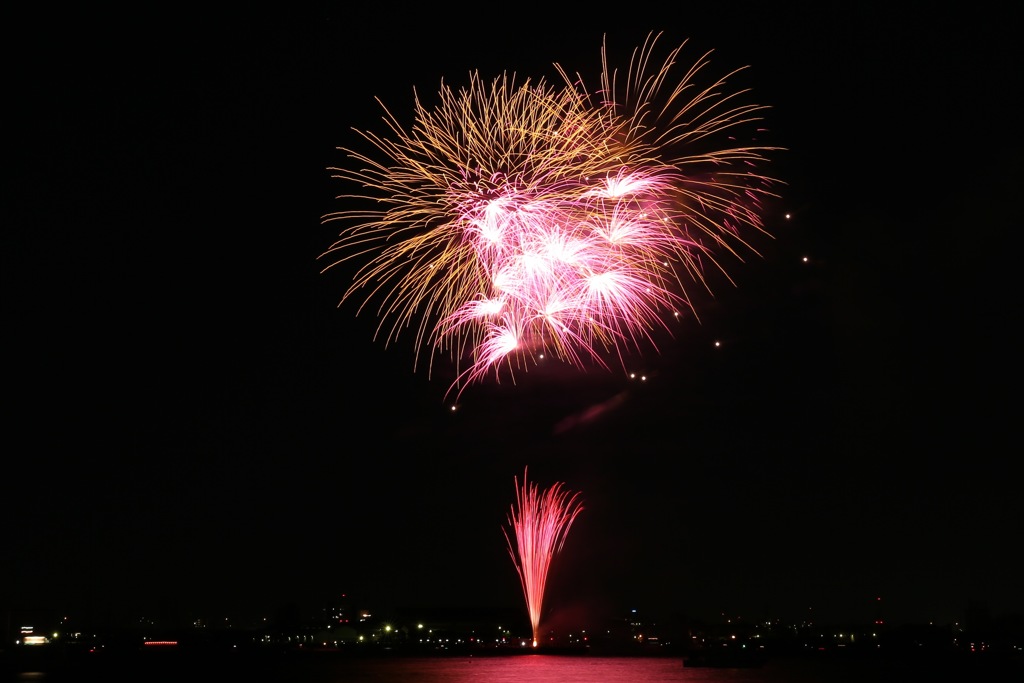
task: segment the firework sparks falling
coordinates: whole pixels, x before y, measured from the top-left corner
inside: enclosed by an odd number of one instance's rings
[[[521,580],[533,632],[533,646],[537,646],[543,602],[548,575],[553,558],[561,550],[570,527],[583,508],[578,499],[579,494],[567,492],[559,482],[542,492],[535,484],[528,484],[525,470],[521,488],[516,477],[516,502],[509,515],[509,521],[515,536],[515,544],[506,529],[505,534],[511,556]]]
[[[330,267],[356,262],[355,277],[341,299],[363,298],[359,313],[371,305],[379,321],[376,336],[389,345],[404,333],[413,334],[416,361],[448,355],[456,367],[452,390],[506,370],[525,369],[542,356],[552,356],[575,366],[608,366],[607,358],[622,359],[645,346],[657,348],[654,335],[691,304],[684,284],[702,283],[708,266],[723,270],[718,254],[753,251],[745,233],[764,230],[759,210],[775,181],[756,171],[773,148],[738,143],[738,136],[760,119],[762,106],[738,103],[744,91],[730,92],[723,77],[699,87],[707,53],[677,79],[676,66],[682,44],[659,63],[653,57],[658,36],[651,36],[634,54],[624,79],[610,67],[603,48],[600,86],[594,93],[558,65],[559,86],[504,74],[488,83],[475,71],[458,91],[443,83],[433,108],[414,95],[414,122],[409,129],[384,107],[388,136],[357,130],[370,149],[365,153],[342,147],[353,165],[331,169],[335,177],[363,190],[338,196],[353,206],[323,217],[344,224],[337,241],[321,256]]]

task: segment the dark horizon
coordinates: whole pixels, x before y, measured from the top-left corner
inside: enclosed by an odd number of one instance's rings
[[[243,638],[250,634],[273,633],[304,633],[342,625],[354,634],[376,632],[388,625],[397,630],[414,629],[417,625],[451,629],[466,634],[487,633],[497,624],[515,639],[530,639],[530,616],[523,607],[495,606],[392,606],[381,610],[345,595],[336,600],[317,605],[288,603],[261,611],[255,609],[245,613],[165,614],[107,615],[99,621],[66,611],[8,610],[5,615],[7,642],[14,643],[19,630],[33,628],[35,633],[55,634],[50,643],[73,636],[75,640],[137,635],[145,640],[171,636],[189,638],[188,634],[232,632]],[[560,642],[581,633],[610,634],[629,624],[680,647],[679,639],[687,632],[712,633],[758,631],[782,639],[792,638],[793,632],[813,633],[822,638],[836,628],[888,638],[922,632],[960,634],[1010,646],[1014,649],[1024,648],[1024,614],[1017,612],[997,612],[981,601],[966,605],[962,617],[950,622],[927,620],[890,620],[880,604],[869,619],[816,619],[812,611],[788,619],[777,615],[768,617],[757,613],[686,614],[678,611],[629,609],[597,615],[585,615],[577,609],[560,607],[545,610],[540,629],[544,637]]]

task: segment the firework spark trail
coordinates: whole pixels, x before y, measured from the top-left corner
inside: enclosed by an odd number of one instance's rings
[[[542,492],[535,484],[528,484],[525,470],[521,488],[516,477],[516,504],[512,506],[508,519],[515,534],[515,544],[505,529],[505,534],[511,556],[520,577],[526,601],[533,634],[533,646],[537,646],[546,583],[553,558],[561,550],[570,527],[583,508],[578,501],[579,494],[567,492],[559,482]]]
[[[384,121],[392,137],[357,131],[382,159],[342,147],[357,167],[332,169],[335,177],[364,189],[338,198],[371,204],[325,215],[324,220],[345,223],[337,241],[320,257],[332,260],[324,270],[352,260],[360,264],[342,300],[364,295],[359,311],[374,304],[379,321],[376,335],[389,344],[409,329],[415,337],[415,368],[426,354],[432,372],[436,356],[446,353],[455,361],[457,390],[505,368],[510,372],[547,353],[574,366],[604,365],[607,354],[621,359],[644,346],[657,347],[653,334],[691,304],[685,286],[691,280],[704,285],[707,265],[725,271],[716,254],[723,251],[737,258],[751,247],[744,232],[762,231],[761,202],[775,181],[755,171],[772,148],[738,144],[734,135],[757,120],[763,107],[739,103],[722,78],[703,88],[695,82],[708,63],[707,53],[677,81],[671,80],[682,44],[659,64],[652,59],[658,36],[652,35],[633,55],[624,80],[610,67],[603,47],[601,85],[595,94],[555,64],[564,82],[559,87],[503,75],[487,83],[474,71],[465,87],[456,91],[443,83],[433,109],[415,95],[413,127],[407,129],[385,108]]]

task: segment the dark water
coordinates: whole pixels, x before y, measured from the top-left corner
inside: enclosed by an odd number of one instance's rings
[[[972,664],[873,660],[825,661],[802,659],[769,661],[759,668],[688,668],[677,658],[635,658],[538,656],[476,658],[420,659],[348,663],[333,670],[321,670],[321,682],[364,681],[375,683],[684,683],[840,683],[873,682],[914,683],[927,681],[961,683],[989,680],[997,681],[1024,680],[1021,676],[1007,676],[1010,669]]]
[[[853,683],[865,682],[900,683],[974,683],[980,681],[1024,681],[1022,662],[914,658],[824,659],[805,658],[773,659],[756,668],[687,668],[679,657],[622,657],[523,655],[514,656],[421,658],[343,658],[315,655],[294,657],[184,658],[178,657],[119,660],[89,660],[48,667],[23,667],[5,672],[6,680],[23,682],[90,681],[109,683],[120,681],[189,683],[196,681],[227,683],[455,683]]]

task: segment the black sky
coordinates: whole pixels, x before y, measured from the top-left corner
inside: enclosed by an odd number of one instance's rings
[[[325,2],[310,10],[195,12],[177,9],[147,18],[41,11],[7,21],[7,170],[3,201],[6,434],[3,506],[6,532],[0,608],[110,614],[269,611],[285,603],[318,604],[345,593],[372,605],[519,605],[523,600],[502,533],[517,474],[580,491],[586,508],[570,534],[550,592],[554,606],[707,615],[726,612],[868,620],[880,595],[890,619],[946,622],[961,618],[972,600],[999,612],[1024,611],[1019,545],[1024,519],[1015,443],[1016,325],[1010,242],[1020,192],[1019,57],[1007,9],[905,11],[823,4],[810,14],[760,5],[588,14],[557,8],[538,16],[366,8],[357,13]],[[412,115],[412,93],[463,82],[470,70],[555,78],[554,61],[597,81],[603,35],[622,56],[662,29],[693,60],[710,48],[717,73],[751,65],[739,78],[769,110],[766,121],[780,153],[770,171],[787,183],[766,222],[776,238],[757,242],[764,255],[729,265],[735,288],[722,279],[662,353],[635,360],[652,379],[641,385],[604,373],[527,376],[466,391],[457,413],[443,400],[448,380],[412,372],[412,348],[372,342],[374,320],[337,305],[346,283],[316,260],[338,233],[319,217],[337,208],[327,167],[345,162],[337,147],[354,142],[350,127],[377,127],[377,96],[400,118]],[[595,406],[606,406],[594,420],[575,420]]]

